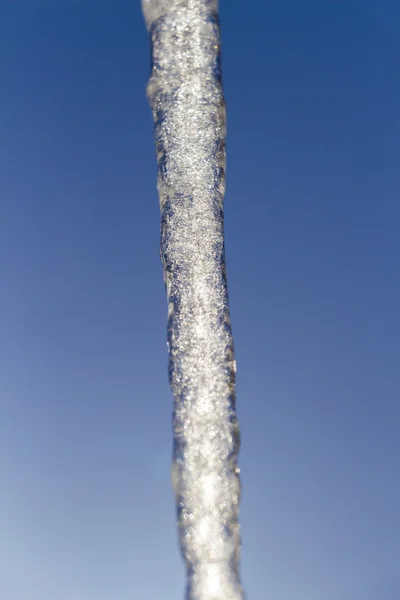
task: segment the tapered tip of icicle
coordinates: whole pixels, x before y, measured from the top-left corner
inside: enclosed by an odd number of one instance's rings
[[[155,21],[169,10],[178,7],[179,5],[184,6],[188,4],[188,0],[142,0],[142,9],[148,30]],[[214,10],[218,10],[218,0],[197,0],[201,3],[208,6]]]

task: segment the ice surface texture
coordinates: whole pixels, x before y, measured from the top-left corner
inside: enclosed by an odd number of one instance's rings
[[[175,400],[173,421],[174,433],[173,481],[177,500],[179,535],[188,575],[186,600],[244,600],[238,572],[240,537],[238,521],[240,486],[237,458],[239,447],[239,430],[235,409],[235,365],[228,302],[224,245],[223,200],[225,189],[225,106],[221,82],[219,25],[216,0],[144,0],[143,7],[152,42],[152,71],[148,86],[148,96],[153,111],[158,165],[158,186],[161,209],[161,254],[168,300],[168,337],[170,381]]]

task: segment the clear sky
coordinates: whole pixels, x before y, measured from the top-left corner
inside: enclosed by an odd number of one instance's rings
[[[400,596],[400,279],[399,203],[400,181],[400,3],[395,0],[280,0],[276,2],[221,0],[224,81],[228,110],[228,176],[225,207],[229,288],[238,367],[237,403],[241,427],[243,577],[250,600],[398,600]],[[149,72],[149,44],[138,0],[0,0],[0,598],[6,600],[175,600],[183,597],[184,577],[178,547],[169,474],[172,399],[167,380],[166,303],[159,256],[159,214],[152,122],[144,90]]]

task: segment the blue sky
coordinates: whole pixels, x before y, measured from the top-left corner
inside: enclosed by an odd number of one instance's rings
[[[400,5],[394,0],[283,0],[276,2],[222,0],[223,74],[228,110],[228,176],[225,208],[229,288],[238,367],[237,403],[241,427],[243,578],[250,600],[397,600],[400,596],[400,412],[399,221],[400,83]],[[149,71],[149,45],[138,2],[79,0],[1,0],[0,9],[0,417],[0,597],[9,600],[98,600],[142,598],[183,598],[184,576],[177,544],[173,498],[169,478],[172,400],[167,380],[166,303],[158,252],[159,218],[152,122],[144,91]]]

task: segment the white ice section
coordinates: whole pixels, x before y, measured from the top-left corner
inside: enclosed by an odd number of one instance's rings
[[[145,19],[147,27],[150,28],[153,22],[157,20],[160,16],[170,10],[175,8],[179,4],[188,4],[188,2],[180,0],[142,0],[142,9]],[[212,10],[218,10],[218,0],[210,0],[208,3]]]
[[[168,300],[168,339],[170,380],[175,399],[173,483],[176,495],[181,548],[187,567],[187,600],[243,600],[244,596],[239,577],[240,532],[238,523],[240,492],[239,470],[237,466],[239,431],[235,408],[235,365],[229,313],[224,250],[223,202],[225,188],[225,106],[220,76],[220,41],[216,0],[144,0],[143,8],[152,37],[152,72],[148,87],[148,96],[153,112],[159,173],[158,182],[161,210],[161,254]]]

